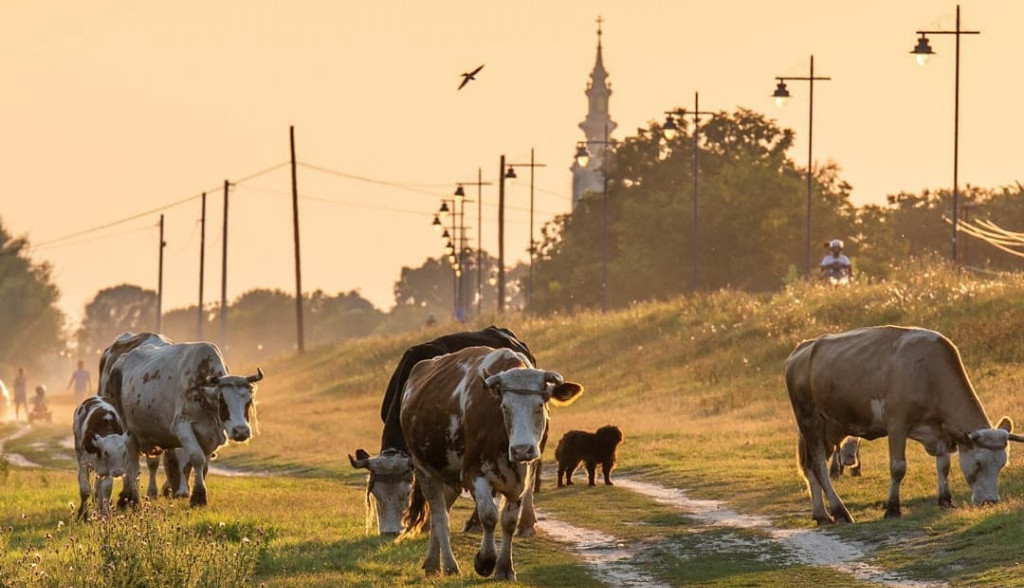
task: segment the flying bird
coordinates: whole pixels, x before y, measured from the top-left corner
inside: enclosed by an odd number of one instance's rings
[[[477,79],[474,76],[481,71],[484,65],[482,64],[470,72],[461,74],[462,78],[462,81],[458,87],[458,90],[461,90],[469,81]]]

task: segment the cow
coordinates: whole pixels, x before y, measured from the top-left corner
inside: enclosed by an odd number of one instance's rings
[[[820,525],[854,520],[831,484],[826,463],[829,451],[848,434],[870,440],[888,435],[891,482],[885,508],[885,518],[901,516],[899,488],[906,471],[906,439],[918,440],[936,460],[939,506],[953,507],[948,481],[950,454],[958,451],[961,471],[971,490],[973,504],[998,503],[997,478],[1008,457],[1008,441],[1024,441],[1024,437],[1012,433],[1012,421],[1005,417],[993,428],[969,380],[956,347],[948,338],[934,331],[910,327],[886,326],[861,328],[801,342],[785,362],[785,379],[799,431],[798,452],[800,469],[811,493],[813,519]],[[825,507],[823,497],[828,497],[829,511]]]
[[[386,449],[376,456],[372,457],[362,449],[358,449],[355,457],[348,455],[352,468],[365,469],[369,472],[367,482],[366,500],[367,514],[367,531],[369,531],[371,520],[375,517],[378,531],[381,536],[397,537],[402,529],[402,513],[406,509],[412,490],[414,477],[411,458],[407,453],[393,449]]]
[[[853,436],[849,436],[840,443],[838,450],[835,450],[832,456],[829,469],[830,477],[835,480],[840,478],[843,472],[848,468],[850,477],[857,477],[861,475],[861,464],[859,451],[861,439]]]
[[[495,348],[507,348],[524,354],[536,366],[536,359],[526,344],[512,330],[492,325],[482,330],[453,333],[408,348],[403,354],[388,383],[381,407],[381,418],[384,423],[381,442],[381,453],[371,458],[363,449],[357,449],[355,458],[348,456],[354,468],[369,470],[366,499],[368,508],[376,513],[379,534],[384,535],[397,534],[401,528],[400,520],[415,486],[415,477],[410,484],[405,481],[404,472],[411,471],[411,462],[401,428],[400,418],[402,394],[410,373],[418,362],[473,346],[485,346]],[[536,520],[531,501],[527,500],[519,528],[519,535],[533,535]],[[465,525],[464,531],[479,529],[479,519],[475,510]],[[540,490],[540,467],[538,466],[534,490]]]
[[[483,529],[482,543],[473,563],[478,574],[487,577],[493,572],[499,579],[516,580],[510,549],[524,499],[533,480],[533,468],[541,453],[540,444],[549,422],[549,404],[566,405],[578,398],[584,389],[579,384],[564,381],[558,372],[537,370],[525,355],[508,349],[472,347],[418,363],[411,372],[402,397],[401,426],[411,454],[422,494],[415,493],[407,511],[405,535],[420,529],[430,509],[430,541],[423,568],[428,575],[461,573],[450,546],[449,511],[463,488],[472,494]],[[494,530],[500,516],[493,498],[496,493],[504,500],[501,515],[502,544],[500,554],[496,554]]]
[[[110,368],[110,376],[100,394],[117,407],[130,433],[129,451],[131,455],[156,455],[163,451],[182,447],[192,466],[195,480],[190,500],[192,506],[207,505],[205,475],[210,455],[228,440],[243,442],[251,437],[255,423],[254,384],[263,378],[263,372],[257,367],[257,374],[248,377],[230,375],[216,346],[206,342],[162,344],[162,346],[143,345],[121,355]],[[138,465],[136,460],[130,460],[124,488],[119,499],[119,506],[138,501]],[[176,495],[188,495],[187,478],[182,475]]]
[[[102,516],[108,515],[113,478],[124,476],[128,468],[129,456],[128,445],[129,435],[119,414],[112,404],[96,396],[92,396],[85,399],[75,410],[72,424],[74,443],[78,465],[78,479],[81,503],[77,513],[79,519],[86,519],[87,506],[91,493],[90,472],[96,472],[95,495]]]

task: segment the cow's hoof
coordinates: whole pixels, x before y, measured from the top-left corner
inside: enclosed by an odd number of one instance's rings
[[[506,569],[500,569],[496,570],[495,575],[495,579],[509,581],[517,581],[515,570],[510,566]]]
[[[815,518],[816,525],[819,527],[829,526],[834,524],[834,520],[830,518]]]
[[[487,577],[491,575],[495,568],[496,562],[496,555],[492,554],[488,556],[482,556],[481,552],[478,551],[474,559],[474,567],[476,572],[483,577]]]
[[[190,506],[194,507],[207,505],[207,501],[205,493],[193,493],[190,500]]]
[[[885,511],[884,518],[897,518],[901,517],[901,510],[899,506],[888,506]]]
[[[521,537],[532,537],[536,535],[535,527],[532,526],[528,527],[522,527],[517,530],[517,535]]]

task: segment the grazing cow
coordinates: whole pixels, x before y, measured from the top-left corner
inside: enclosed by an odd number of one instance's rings
[[[839,521],[853,522],[849,512],[831,484],[826,463],[829,450],[848,434],[870,440],[888,435],[891,483],[886,504],[886,518],[901,515],[899,488],[906,471],[905,445],[908,437],[921,443],[929,454],[936,457],[939,505],[953,506],[948,481],[951,453],[959,451],[960,468],[972,492],[973,504],[998,502],[997,475],[1007,461],[1007,440],[1024,441],[1023,437],[1011,433],[1013,423],[1006,417],[993,428],[971,384],[954,344],[937,332],[916,328],[888,326],[863,328],[801,342],[785,363],[786,382],[799,430],[799,463],[812,495],[813,517],[819,525]],[[825,495],[829,501],[829,512],[822,501]]]
[[[383,536],[397,536],[402,529],[402,513],[406,508],[412,491],[413,477],[412,460],[408,454],[394,449],[385,449],[381,454],[372,457],[362,449],[357,449],[355,459],[349,454],[349,459],[353,468],[369,470],[366,497],[367,515],[367,531],[369,531],[371,519],[375,517],[379,534]]]
[[[835,480],[839,479],[846,468],[849,468],[849,475],[852,477],[857,477],[861,475],[861,465],[859,452],[861,439],[858,437],[848,436],[840,445],[838,450],[833,453],[830,464],[829,472],[831,478]]]
[[[616,463],[618,445],[623,439],[623,434],[618,427],[608,425],[598,429],[595,433],[573,430],[566,433],[558,443],[555,455],[558,464],[557,481],[558,487],[563,487],[563,476],[565,485],[573,485],[572,477],[580,462],[584,462],[588,475],[588,486],[595,486],[597,464],[601,464],[605,485],[612,485],[610,474]]]
[[[129,437],[121,418],[112,404],[96,396],[87,397],[76,409],[73,418],[73,436],[78,465],[78,479],[81,503],[77,513],[77,518],[84,519],[90,494],[90,471],[94,471],[96,475],[95,497],[102,515],[107,516],[113,479],[125,475],[128,466],[129,454],[127,446]]]
[[[407,532],[415,532],[423,524],[428,506],[430,511],[430,542],[423,566],[427,574],[457,574],[460,570],[450,547],[449,511],[463,488],[472,492],[483,529],[482,543],[474,562],[477,573],[509,580],[516,580],[510,549],[520,515],[522,501],[533,481],[533,467],[541,454],[540,443],[549,421],[549,402],[560,405],[572,402],[583,392],[580,385],[564,381],[560,373],[535,369],[525,355],[506,349],[473,347],[418,363],[412,370],[402,397],[401,424],[415,467],[421,495],[414,493],[407,517]],[[500,516],[493,500],[495,493],[503,497],[501,553],[496,555],[494,530]]]
[[[381,417],[384,424],[381,443],[381,453],[373,458],[363,459],[359,457],[362,448],[357,450],[355,459],[349,456],[354,467],[368,470],[367,504],[377,515],[379,533],[383,535],[399,532],[401,526],[395,528],[394,521],[400,521],[416,482],[406,483],[400,473],[411,469],[407,446],[401,430],[400,416],[403,391],[411,371],[418,362],[473,346],[511,349],[524,354],[534,366],[536,361],[528,346],[511,330],[493,325],[478,331],[460,332],[439,337],[431,341],[410,347],[403,354],[389,381],[381,407]],[[533,511],[532,496],[525,503],[519,529],[519,535],[533,535],[536,518]],[[479,529],[479,520],[475,509],[463,530]],[[540,469],[538,466],[535,489],[540,490]],[[385,520],[387,525],[386,531],[381,525]]]
[[[254,384],[263,378],[262,370],[249,377],[229,375],[219,350],[209,342],[139,346],[123,355],[112,364],[109,378],[100,394],[117,407],[130,433],[129,454],[143,453],[150,456],[179,447],[183,449],[191,464],[195,478],[190,504],[195,506],[207,504],[205,477],[208,461],[215,449],[228,441],[243,442],[250,438],[255,415],[253,403]],[[118,505],[138,501],[138,461],[129,460],[129,469]],[[181,477],[177,495],[188,495],[187,478]]]

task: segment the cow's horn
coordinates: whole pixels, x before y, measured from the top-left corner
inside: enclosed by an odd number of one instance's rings
[[[559,385],[563,383],[563,379],[562,375],[556,372],[552,371],[544,371],[544,381],[553,383]]]
[[[251,383],[257,382],[263,379],[264,375],[261,368],[257,367],[257,374],[247,377],[247,381]]]
[[[368,460],[365,458],[356,459],[349,453],[348,457],[353,468],[359,469],[364,468],[368,469]]]
[[[1011,441],[1020,442],[1024,442],[1024,436],[1011,433],[1009,433],[1007,438]]]

